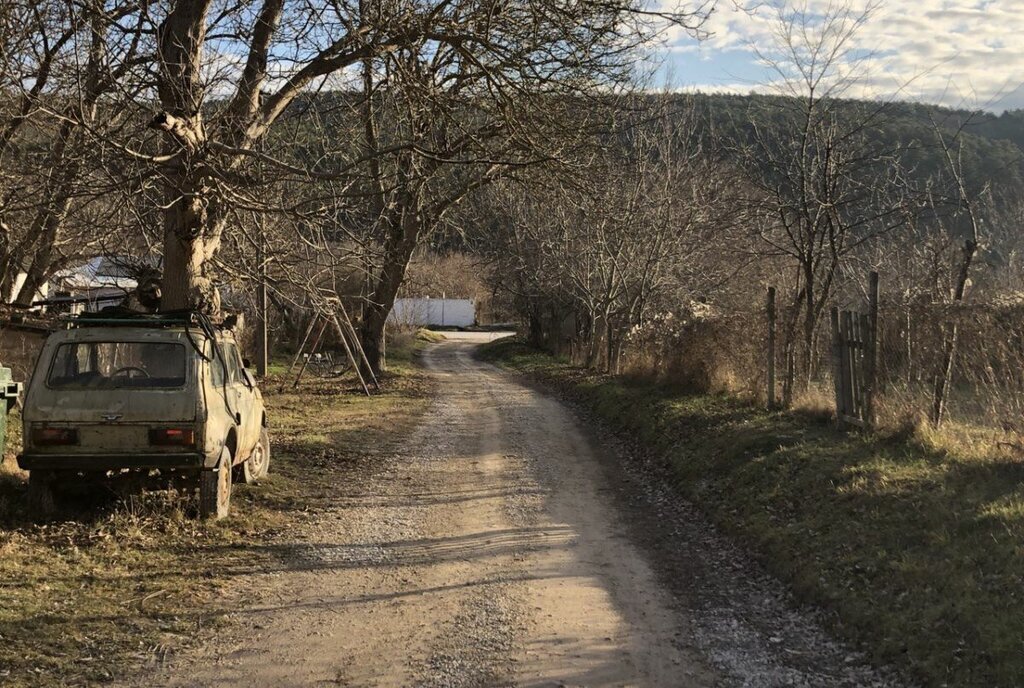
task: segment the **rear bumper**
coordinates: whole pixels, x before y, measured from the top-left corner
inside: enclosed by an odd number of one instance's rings
[[[19,467],[25,470],[52,470],[99,471],[129,469],[190,469],[202,468],[205,464],[205,456],[197,453],[166,453],[162,454],[132,454],[128,455],[86,454],[61,455],[57,454],[22,454],[17,457]]]

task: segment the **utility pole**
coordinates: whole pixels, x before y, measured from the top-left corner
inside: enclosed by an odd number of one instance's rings
[[[258,301],[257,305],[259,314],[257,328],[257,343],[258,355],[256,368],[258,376],[262,378],[267,375],[269,359],[268,324],[267,260],[266,241],[266,215],[262,212],[259,223],[260,231],[258,256],[259,266],[259,280],[257,297]]]

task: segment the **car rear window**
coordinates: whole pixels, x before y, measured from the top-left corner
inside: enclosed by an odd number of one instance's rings
[[[186,349],[179,343],[123,342],[82,342],[61,344],[54,357],[47,381],[48,387],[60,389],[117,389],[122,388],[143,389],[183,387],[186,380]]]

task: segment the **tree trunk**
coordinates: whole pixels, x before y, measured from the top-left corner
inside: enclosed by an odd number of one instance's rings
[[[376,375],[381,374],[384,348],[384,334],[387,318],[392,309],[399,290],[404,280],[408,266],[422,230],[420,214],[412,209],[402,211],[397,233],[397,240],[392,242],[392,247],[386,251],[384,262],[374,288],[363,310],[363,315],[360,331],[360,339],[372,372]]]
[[[179,193],[172,189],[168,194],[168,206],[164,218],[164,256],[161,311],[193,309],[215,316],[220,314],[221,305],[219,292],[207,272],[206,263],[214,254],[219,246],[224,221],[212,216],[204,201],[202,189],[194,189],[192,193]]]
[[[176,0],[158,32],[158,73],[157,90],[163,110],[154,117],[148,126],[165,134],[164,152],[175,157],[173,169],[165,176],[166,198],[164,217],[164,258],[161,310],[196,309],[215,315],[219,315],[220,299],[206,271],[206,262],[217,250],[223,222],[210,207],[215,196],[197,170],[208,141],[201,113],[204,93],[202,74],[203,47],[206,37],[206,20],[212,0]]]
[[[591,310],[589,321],[588,346],[588,351],[586,361],[586,366],[589,370],[597,368],[600,352],[600,341],[598,323],[599,317]]]
[[[528,335],[528,341],[531,346],[538,349],[542,347],[542,325],[541,318],[538,311],[538,307],[534,306],[529,310]]]
[[[803,334],[804,359],[800,379],[800,390],[805,391],[809,389],[811,384],[814,366],[814,334],[816,322],[815,301],[815,291],[814,286],[815,278],[812,267],[805,270],[805,306]]]
[[[64,222],[71,205],[72,183],[78,172],[78,165],[72,163],[64,177],[64,182],[59,189],[53,192],[54,202],[41,209],[39,216],[33,224],[33,231],[38,233],[38,238],[35,242],[36,249],[26,270],[26,278],[19,292],[13,299],[16,304],[23,307],[30,306],[53,272],[54,252],[64,226]]]
[[[85,76],[85,89],[80,103],[70,107],[60,127],[48,163],[52,175],[44,188],[45,202],[33,219],[30,231],[33,249],[26,272],[26,280],[14,302],[21,306],[30,306],[38,293],[52,274],[56,248],[63,231],[85,155],[89,153],[75,122],[76,114],[91,124],[96,118],[96,104],[105,87],[100,73],[107,54],[104,38],[104,19],[98,14],[93,14],[91,22],[92,36]]]
[[[943,344],[943,354],[941,364],[935,379],[931,417],[932,424],[937,428],[943,422],[946,410],[949,383],[951,378],[958,346],[958,325],[955,318],[947,331]],[[958,270],[956,283],[954,288],[953,303],[958,305],[963,302],[973,260],[977,250],[977,241],[973,239],[966,240],[961,250],[961,262]]]
[[[13,291],[20,271],[21,261],[17,247],[11,240],[10,228],[0,219],[0,303],[10,303],[16,295]]]

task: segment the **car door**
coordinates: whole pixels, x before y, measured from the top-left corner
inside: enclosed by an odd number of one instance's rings
[[[226,438],[229,428],[236,426],[234,419],[237,404],[235,390],[228,385],[228,375],[226,361],[223,348],[220,341],[211,342],[211,347],[208,353],[210,357],[207,369],[209,376],[209,384],[207,398],[209,431],[213,431],[216,441],[222,441]]]
[[[248,457],[258,440],[258,431],[254,427],[254,394],[244,374],[240,355],[236,344],[231,341],[224,341],[222,345],[227,371],[228,386],[234,403],[234,411],[239,415],[238,434],[238,457]]]

